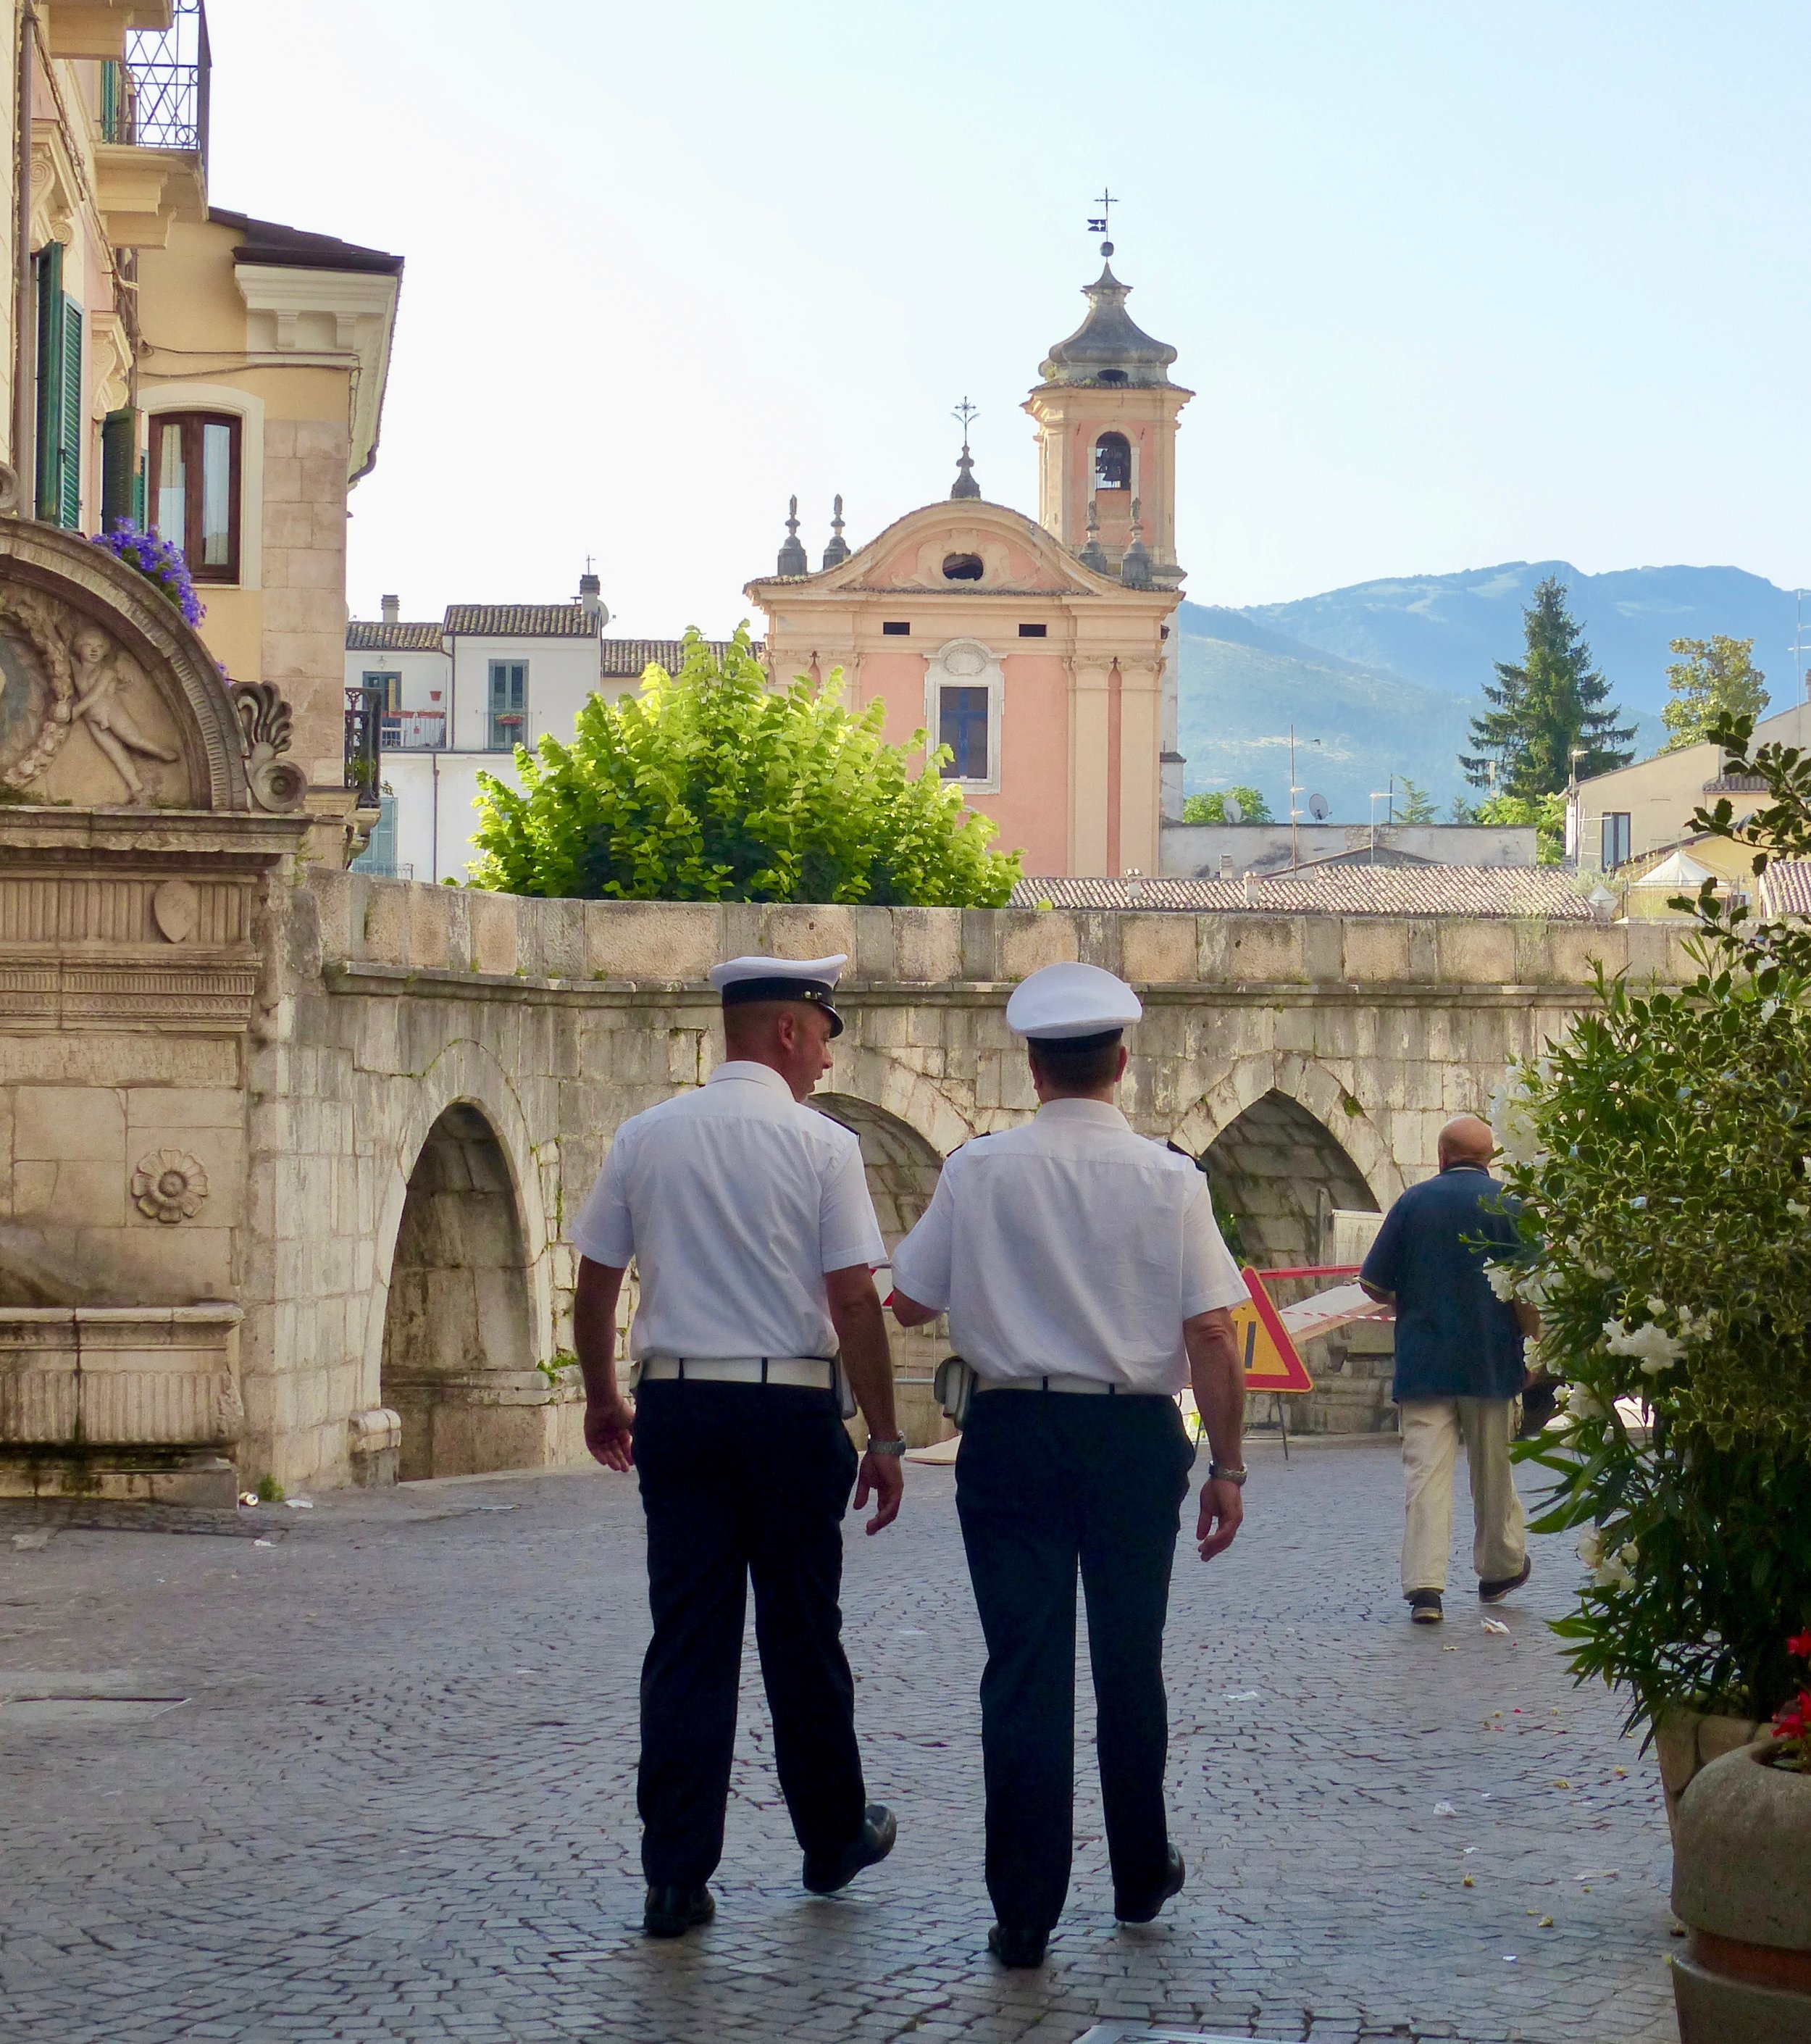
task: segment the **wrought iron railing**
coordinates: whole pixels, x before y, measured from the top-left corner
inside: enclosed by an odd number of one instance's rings
[[[415,711],[386,711],[381,719],[380,742],[381,750],[439,750],[444,746],[446,719],[445,712]]]
[[[123,64],[108,64],[103,73],[102,126],[105,140],[148,148],[194,152],[205,162],[208,148],[211,59],[204,0],[176,0],[172,25],[167,30],[132,32]]]
[[[384,690],[380,686],[350,686],[346,689],[345,736],[345,785],[360,792],[368,806],[375,803],[378,797],[381,728],[384,716]]]

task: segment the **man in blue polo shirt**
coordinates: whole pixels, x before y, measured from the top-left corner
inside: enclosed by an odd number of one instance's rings
[[[1513,1482],[1509,1453],[1514,1402],[1524,1384],[1523,1327],[1517,1308],[1494,1297],[1486,1276],[1488,1250],[1511,1251],[1518,1243],[1514,1202],[1489,1172],[1494,1139],[1485,1122],[1468,1115],[1450,1121],[1438,1136],[1439,1174],[1407,1190],[1387,1213],[1364,1264],[1360,1281],[1368,1294],[1396,1308],[1394,1397],[1400,1412],[1407,1505],[1401,1581],[1414,1622],[1440,1623],[1452,1534],[1452,1479],[1459,1442],[1464,1441],[1475,1514],[1474,1562],[1483,1603],[1498,1602],[1529,1581],[1525,1514]]]

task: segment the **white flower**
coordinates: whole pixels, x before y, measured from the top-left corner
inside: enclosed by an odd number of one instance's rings
[[[1525,1067],[1513,1069],[1499,1084],[1491,1098],[1488,1116],[1498,1147],[1507,1162],[1514,1166],[1532,1166],[1544,1160],[1546,1154],[1540,1146],[1536,1121],[1535,1074]]]
[[[1583,1387],[1573,1386],[1566,1400],[1565,1408],[1568,1417],[1574,1424],[1606,1416],[1609,1408]]]
[[[1605,1550],[1603,1530],[1600,1526],[1594,1525],[1584,1530],[1576,1545],[1576,1551],[1579,1559],[1589,1568],[1594,1571],[1602,1565]]]
[[[1486,1268],[1487,1281],[1493,1294],[1498,1300],[1506,1302],[1516,1298],[1517,1274],[1514,1266],[1493,1262]]]
[[[1633,1329],[1615,1320],[1605,1322],[1603,1331],[1610,1354],[1636,1358],[1642,1374],[1656,1377],[1679,1362],[1684,1352],[1685,1343],[1652,1320]],[[1648,1302],[1651,1310],[1663,1303],[1652,1299]]]
[[[1635,1551],[1631,1546],[1607,1557],[1594,1571],[1594,1579],[1600,1587],[1627,1588],[1633,1584],[1633,1561]]]
[[[1794,1199],[1787,1199],[1785,1203],[1786,1211],[1795,1217],[1802,1220],[1811,1216],[1811,1207]]]

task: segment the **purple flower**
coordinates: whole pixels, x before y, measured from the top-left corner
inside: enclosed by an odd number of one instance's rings
[[[182,551],[158,535],[140,531],[129,520],[119,520],[106,534],[92,536],[91,542],[144,574],[173,603],[187,623],[196,627],[205,616]]]

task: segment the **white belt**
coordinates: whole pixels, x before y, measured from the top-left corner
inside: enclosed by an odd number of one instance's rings
[[[758,1384],[833,1391],[837,1389],[837,1366],[835,1358],[806,1357],[683,1358],[661,1355],[643,1358],[639,1366],[639,1381],[668,1380]]]
[[[1044,1391],[1062,1394],[1095,1395],[1133,1395],[1126,1388],[1105,1381],[1079,1376],[1061,1374],[996,1380],[977,1377],[974,1389],[977,1393],[999,1390]]]

